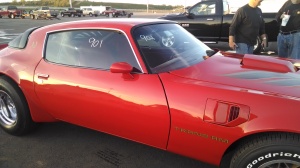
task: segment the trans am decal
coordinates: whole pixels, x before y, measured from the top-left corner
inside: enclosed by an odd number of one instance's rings
[[[227,139],[221,138],[216,136],[210,135],[204,133],[200,133],[195,131],[190,130],[178,127],[175,126],[175,130],[180,132],[183,133],[192,135],[204,138],[212,139],[211,140],[220,142],[225,143],[229,143],[229,140]]]

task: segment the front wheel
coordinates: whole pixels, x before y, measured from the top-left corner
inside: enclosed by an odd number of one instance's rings
[[[3,130],[8,133],[14,135],[22,135],[32,130],[36,125],[32,120],[28,106],[25,98],[19,87],[11,80],[9,78],[5,77],[1,76],[3,77],[0,77],[0,125]]]
[[[15,19],[15,15],[13,14],[11,14],[10,17],[11,19]]]
[[[289,168],[300,168],[300,135],[288,133],[272,133],[260,136],[259,136],[244,144],[235,152],[231,161],[230,168],[274,168],[282,168],[280,167]]]

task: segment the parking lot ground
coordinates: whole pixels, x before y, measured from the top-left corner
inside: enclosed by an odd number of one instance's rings
[[[0,131],[0,167],[3,168],[60,168],[74,168],[78,167],[83,168],[93,168],[97,167],[106,168],[114,168],[118,167],[131,168],[159,168],[157,167],[166,168],[213,168],[215,167],[189,158],[141,144],[92,130],[58,121],[57,123],[45,123],[32,133],[28,135],[20,137],[11,136],[1,130]]]

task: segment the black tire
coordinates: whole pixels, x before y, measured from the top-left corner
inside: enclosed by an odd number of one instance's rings
[[[15,19],[15,15],[11,13],[10,16],[11,19]]]
[[[269,133],[271,134],[262,135],[255,138],[245,143],[237,150],[233,156],[231,161],[230,168],[254,168],[277,167],[300,167],[300,135],[296,134],[286,133]]]
[[[12,80],[7,77],[1,76],[0,79],[0,127],[6,132],[12,135],[17,135],[15,136],[23,135],[29,132],[35,128],[37,124],[33,122],[30,113],[25,97],[20,89]]]
[[[254,47],[253,54],[260,54],[260,53],[262,50],[262,44],[261,46],[262,41],[261,41],[260,37],[257,37],[256,41],[256,45]]]

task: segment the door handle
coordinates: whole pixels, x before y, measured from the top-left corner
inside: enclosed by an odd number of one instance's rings
[[[48,79],[49,77],[49,75],[47,74],[37,74],[38,78],[43,79]]]

